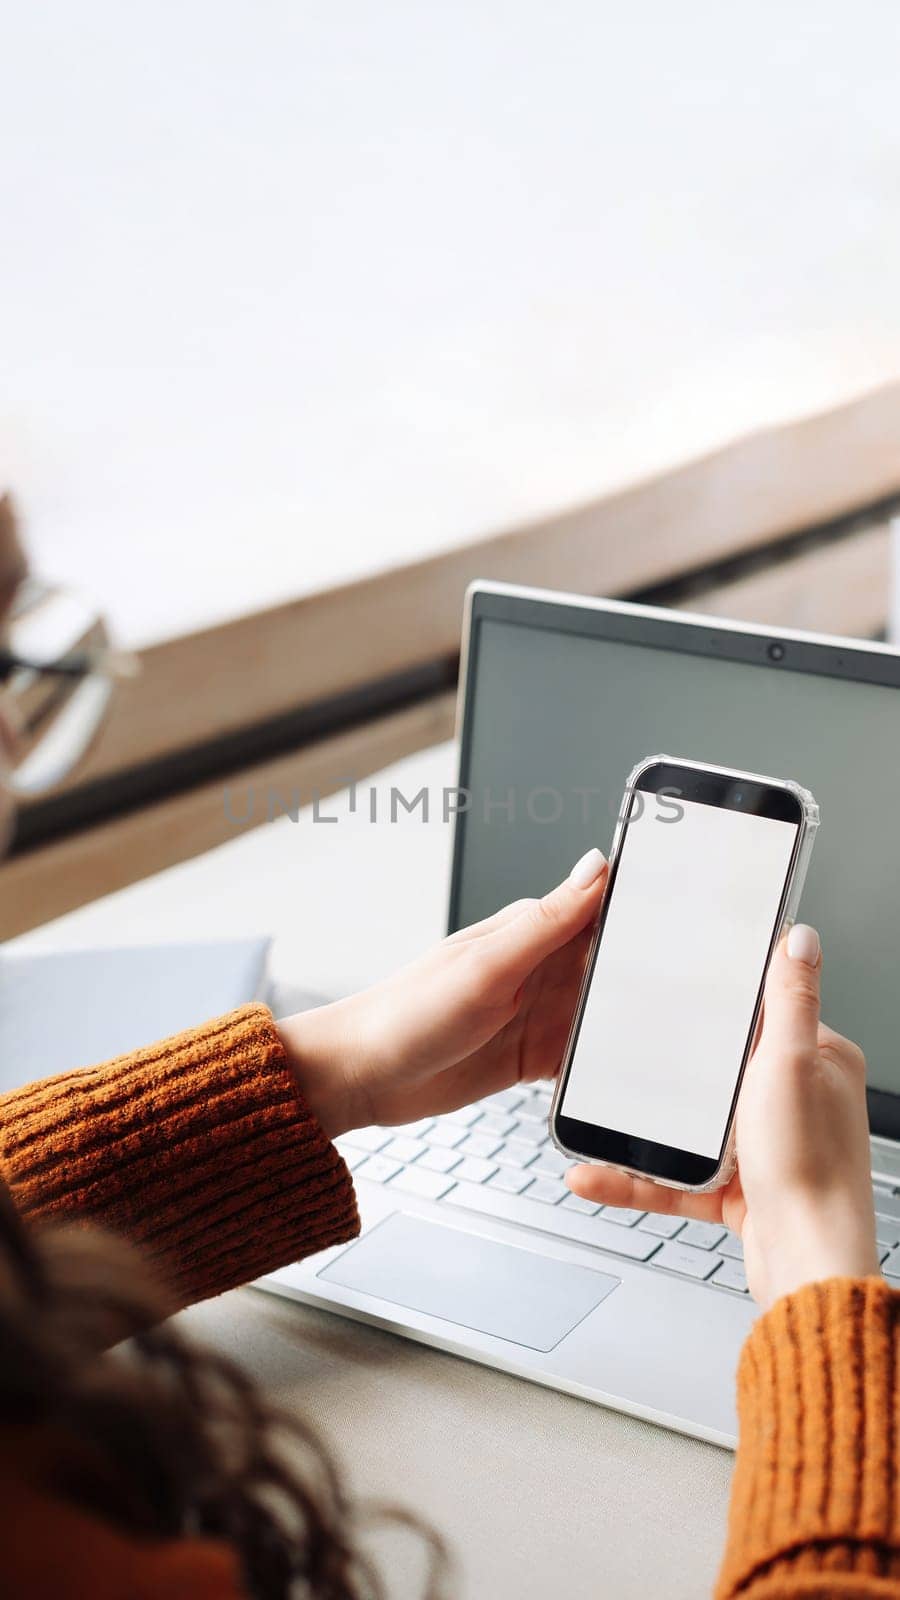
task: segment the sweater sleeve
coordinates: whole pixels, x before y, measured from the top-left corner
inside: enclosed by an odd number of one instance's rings
[[[33,1219],[90,1220],[110,1227],[132,1240],[156,1263],[180,1305],[218,1294],[294,1260],[352,1237],[360,1227],[348,1168],[304,1104],[269,1010],[252,1004],[209,1024],[103,1065],[68,1073],[0,1096],[0,1167],[24,1215]]]
[[[832,1600],[890,1600],[900,1597],[900,1474],[895,1463],[900,1436],[900,1295],[877,1278],[811,1284],[778,1302],[756,1325],[745,1343],[738,1374],[739,1439],[726,1550],[717,1588],[717,1600]]]

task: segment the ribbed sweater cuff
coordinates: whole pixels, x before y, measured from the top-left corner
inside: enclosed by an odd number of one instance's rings
[[[900,1573],[900,1491],[894,1465],[900,1395],[900,1296],[878,1278],[812,1284],[778,1302],[755,1326],[744,1346],[738,1376],[740,1440],[733,1487],[727,1548],[717,1588],[719,1600],[741,1593],[754,1578],[760,1580],[759,1593],[783,1593],[779,1584],[789,1573],[798,1593],[815,1592],[816,1573],[855,1573],[876,1579]]]
[[[99,1221],[133,1240],[158,1264],[180,1305],[217,1294],[312,1252],[353,1237],[360,1225],[349,1171],[303,1101],[268,1009],[255,1004],[130,1056],[32,1085],[0,1097],[0,1161],[21,1210],[31,1218]]]

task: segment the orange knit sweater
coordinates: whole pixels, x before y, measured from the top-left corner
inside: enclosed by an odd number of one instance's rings
[[[23,1212],[31,1218],[95,1218],[130,1236],[161,1266],[182,1305],[224,1291],[298,1257],[351,1238],[359,1227],[350,1174],[303,1104],[269,1012],[255,1005],[151,1049],[0,1097],[0,1163]],[[900,1432],[900,1299],[879,1280],[839,1281],[809,1287],[781,1301],[756,1324],[744,1347],[739,1374],[740,1437],[726,1550],[716,1600],[877,1600],[900,1600],[900,1478],[894,1468]],[[53,1498],[41,1487],[40,1450],[29,1453],[0,1434],[0,1499],[5,1517],[0,1549],[0,1595],[42,1600],[245,1600],[231,1551],[214,1542],[192,1539],[144,1546],[98,1518]]]

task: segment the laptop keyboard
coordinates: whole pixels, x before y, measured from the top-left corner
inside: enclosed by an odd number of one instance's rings
[[[747,1295],[741,1240],[718,1224],[592,1204],[570,1193],[562,1177],[572,1163],[554,1147],[546,1129],[552,1091],[545,1082],[509,1088],[459,1111],[395,1129],[372,1127],[345,1134],[336,1141],[352,1172],[395,1191],[509,1222],[685,1278],[729,1294]],[[875,1189],[877,1236],[886,1280],[900,1288],[900,1194]]]

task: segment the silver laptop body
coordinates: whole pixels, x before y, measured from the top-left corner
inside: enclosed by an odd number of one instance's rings
[[[892,1057],[894,975],[874,953],[890,947],[896,866],[884,867],[893,846],[887,799],[900,794],[900,654],[883,645],[726,623],[685,613],[480,582],[467,594],[459,700],[460,786],[470,801],[456,819],[450,902],[450,929],[470,923],[518,895],[544,892],[591,843],[609,844],[608,795],[618,801],[625,775],[638,757],[669,742],[703,760],[789,772],[817,793],[823,825],[802,913],[821,930],[826,957],[825,1005],[831,1023],[861,1041],[869,1059],[875,1195],[883,1269],[900,1284],[900,1073]],[[565,1162],[547,1138],[548,1085],[517,1086],[457,1113],[398,1129],[362,1129],[338,1141],[354,1173],[363,1223],[362,1238],[275,1273],[260,1286],[727,1447],[736,1441],[735,1374],[739,1349],[754,1317],[737,1238],[717,1226],[588,1206],[569,1194],[562,1180]],[[551,826],[521,798],[555,786],[575,803]],[[498,825],[493,801],[514,789],[520,805]]]

